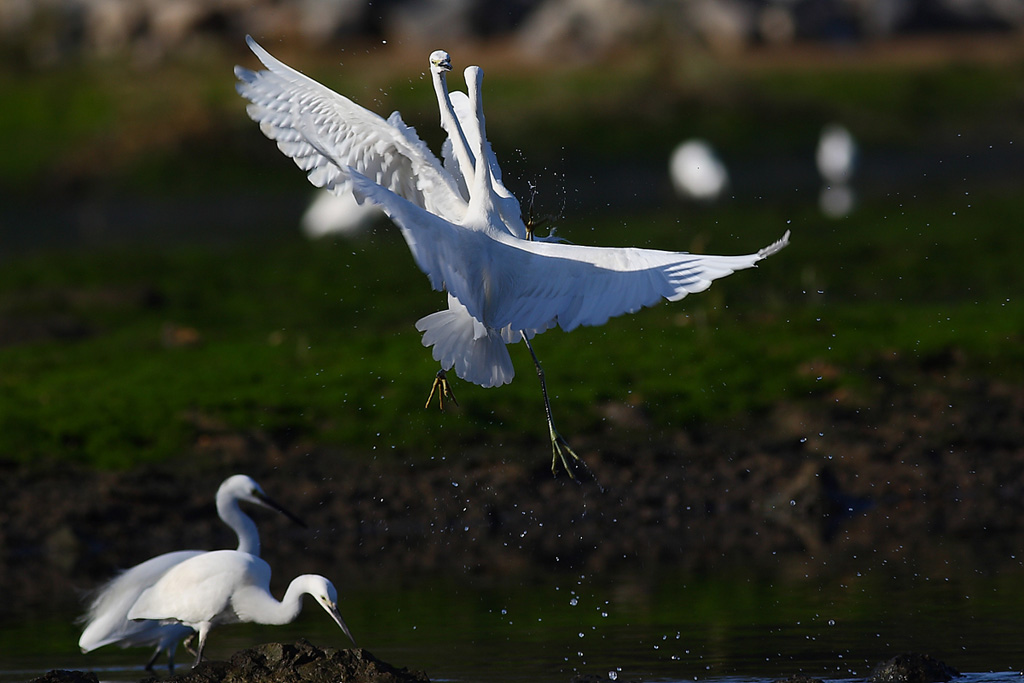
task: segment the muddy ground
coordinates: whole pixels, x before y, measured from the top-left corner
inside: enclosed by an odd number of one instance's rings
[[[368,461],[365,454],[306,443],[277,444],[261,432],[237,433],[208,426],[182,461],[118,472],[96,472],[64,464],[0,465],[0,565],[1,617],[40,603],[77,605],[82,593],[119,569],[170,549],[233,547],[233,536],[216,517],[212,497],[221,479],[237,472],[251,474],[273,496],[308,522],[306,530],[269,511],[254,511],[271,565],[287,561],[290,575],[311,571],[353,579],[434,572],[499,575],[548,568],[594,571],[664,567],[700,570],[739,566],[773,572],[838,571],[848,559],[864,555],[936,567],[962,556],[995,570],[1011,564],[1019,568],[1024,527],[1024,386],[972,371],[958,352],[952,350],[928,358],[888,359],[862,371],[871,389],[856,396],[836,390],[781,403],[769,411],[698,429],[661,430],[648,426],[640,409],[609,405],[605,432],[570,437],[589,467],[575,483],[563,474],[552,478],[547,447],[497,448],[484,444],[460,457],[415,464],[394,454]]]

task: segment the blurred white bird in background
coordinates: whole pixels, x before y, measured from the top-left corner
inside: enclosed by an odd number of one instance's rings
[[[416,323],[444,369],[454,367],[458,376],[487,388],[511,382],[514,372],[506,344],[525,339],[540,375],[552,450],[552,471],[559,460],[571,476],[568,458],[578,458],[554,427],[543,375],[528,338],[557,325],[568,332],[581,325],[601,325],[611,317],[636,311],[665,299],[674,301],[707,288],[713,280],[751,266],[787,245],[789,234],[758,252],[740,256],[712,256],[634,248],[602,248],[524,239],[515,199],[496,190],[497,163],[487,141],[480,89],[482,70],[470,66],[465,73],[473,113],[466,112],[463,132],[473,157],[473,175],[465,190],[395,111],[387,121],[273,58],[249,37],[247,43],[268,70],[256,72],[236,66],[239,93],[250,101],[247,111],[279,148],[307,173],[310,182],[319,187],[351,189],[357,197],[378,204],[402,232],[413,257],[435,289],[449,292],[449,310],[425,317]],[[444,97],[439,95],[442,117],[446,117]],[[455,159],[464,179],[468,179],[461,162]],[[513,201],[516,217],[510,216]]]
[[[89,652],[103,646],[114,644],[124,647],[155,646],[155,650],[145,667],[150,671],[162,651],[167,653],[169,670],[174,669],[174,656],[178,643],[192,633],[191,629],[175,624],[164,624],[157,621],[130,621],[127,613],[143,591],[153,585],[171,568],[187,560],[208,552],[200,550],[184,550],[160,555],[124,571],[98,590],[82,620],[85,626],[78,645],[83,652]],[[221,519],[237,534],[239,551],[259,556],[260,540],[255,522],[240,509],[239,502],[243,501],[280,512],[300,525],[305,526],[300,520],[267,496],[259,485],[247,475],[235,475],[224,480],[216,493],[216,508]]]
[[[715,201],[729,184],[729,176],[727,168],[707,141],[695,138],[685,141],[676,147],[670,158],[670,176],[676,192],[684,198],[700,201]]]
[[[855,171],[858,151],[856,142],[851,132],[845,127],[840,124],[833,123],[825,126],[821,133],[815,155],[817,168],[824,181],[831,184],[845,184],[851,180]]]
[[[301,217],[300,226],[309,239],[317,239],[329,235],[353,235],[371,226],[376,219],[384,215],[379,208],[369,203],[360,204],[350,192],[338,194],[319,189],[314,195],[313,199]]]
[[[840,124],[833,123],[825,126],[821,133],[815,155],[816,165],[824,183],[819,198],[819,205],[823,213],[830,218],[840,218],[850,214],[857,198],[851,184],[855,172],[858,158],[858,149],[856,141],[851,132]]]
[[[337,592],[333,584],[323,576],[311,574],[299,576],[291,581],[282,600],[278,602],[269,591],[271,568],[263,559],[241,551],[221,550],[201,554],[186,560],[167,570],[154,585],[144,590],[128,611],[128,618],[170,623],[198,634],[199,638],[194,666],[198,665],[202,660],[208,634],[214,626],[233,623],[255,623],[271,625],[291,624],[301,612],[303,594],[311,595],[351,640],[355,642],[337,607]]]

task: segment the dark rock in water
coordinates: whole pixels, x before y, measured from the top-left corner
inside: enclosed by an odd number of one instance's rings
[[[227,661],[206,661],[188,672],[165,679],[158,679],[165,683],[429,683],[428,677],[423,672],[410,672],[406,669],[398,669],[377,659],[365,649],[318,648],[304,639],[293,644],[269,643],[237,652]]]
[[[913,653],[903,653],[877,665],[870,678],[871,683],[931,683],[948,681],[960,674],[957,670],[930,656]]]
[[[783,679],[778,679],[772,683],[823,683],[822,679],[815,678],[802,674],[795,674]]]
[[[73,670],[52,670],[34,680],[30,683],[99,683],[97,675],[92,672],[85,672]]]
[[[611,683],[612,679],[599,674],[585,673],[575,675],[570,679],[570,683]],[[616,683],[632,683],[632,681],[616,679]]]

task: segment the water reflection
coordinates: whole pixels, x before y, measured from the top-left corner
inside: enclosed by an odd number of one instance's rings
[[[1019,614],[1024,595],[1023,571],[1010,575],[989,576],[973,572],[954,577],[932,578],[925,574],[894,576],[867,573],[798,581],[780,581],[750,576],[688,576],[669,572],[598,577],[556,574],[515,580],[444,578],[400,583],[382,582],[367,589],[342,588],[341,605],[361,644],[391,664],[425,670],[431,679],[473,682],[568,681],[574,673],[617,674],[618,680],[715,681],[771,680],[799,673],[830,680],[863,679],[877,663],[907,650],[931,654],[964,673],[966,683],[1020,680],[1022,624]],[[54,614],[23,624],[0,624],[0,682],[28,680],[50,668],[91,669],[108,681],[138,681],[148,650],[107,650],[85,655],[76,653],[72,614]],[[307,609],[296,623],[286,627],[226,626],[210,646],[210,658],[227,658],[234,650],[270,640],[292,641],[304,637],[321,646],[346,647],[343,637],[315,611]]]

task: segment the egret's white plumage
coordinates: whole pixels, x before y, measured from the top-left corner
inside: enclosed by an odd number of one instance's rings
[[[674,301],[707,288],[713,280],[750,266],[787,245],[789,234],[753,255],[709,256],[636,248],[607,248],[528,240],[502,209],[504,198],[496,190],[497,163],[487,141],[480,91],[482,72],[478,67],[467,67],[468,107],[457,115],[474,158],[474,172],[465,202],[456,182],[396,112],[386,121],[285,65],[247,38],[249,45],[268,70],[256,72],[236,66],[239,93],[250,101],[247,111],[265,133],[306,172],[315,186],[349,186],[357,197],[378,204],[400,229],[415,261],[435,289],[449,292],[449,309],[421,319],[416,325],[445,369],[454,367],[461,378],[485,386],[496,386],[512,380],[512,364],[505,345],[558,325],[568,332],[581,325],[601,325],[611,317],[636,311],[664,299]],[[460,104],[453,94],[451,101],[457,112]],[[556,438],[549,411],[549,429]]]
[[[709,143],[700,139],[690,139],[675,147],[670,159],[670,177],[677,192],[687,198],[702,201],[710,201],[718,198],[727,186],[729,181],[729,175],[726,167]]]
[[[302,216],[300,225],[304,233],[311,239],[317,239],[330,234],[352,235],[371,225],[376,217],[381,216],[380,208],[368,203],[361,203],[349,192],[335,193],[319,189]]]
[[[441,127],[449,135],[444,146],[445,167],[456,178],[464,197],[468,197],[468,189],[471,185],[474,173],[475,161],[467,141],[466,135],[460,121],[456,116],[447,86],[446,73],[452,69],[450,55],[442,50],[435,50],[429,57],[433,85],[438,102]]]
[[[849,130],[840,124],[833,123],[824,127],[821,133],[815,156],[817,167],[824,181],[829,184],[840,185],[847,183],[851,180],[855,169],[858,151],[855,138]]]
[[[195,664],[201,663],[208,634],[213,627],[223,624],[250,622],[271,625],[282,625],[294,621],[302,609],[302,595],[311,595],[354,643],[350,632],[337,608],[337,592],[333,584],[323,576],[309,574],[299,576],[291,581],[281,601],[276,600],[269,590],[272,569],[265,561],[255,555],[233,550],[220,550],[201,554],[186,560],[167,570],[156,583],[141,593],[128,612],[128,618],[158,621],[168,621],[198,633],[199,639]]]
[[[176,624],[162,624],[156,621],[131,621],[128,617],[129,610],[142,592],[154,584],[172,567],[206,552],[201,550],[185,550],[159,555],[122,572],[98,590],[83,619],[85,626],[78,645],[84,653],[103,646],[116,644],[122,647],[156,646],[146,668],[150,669],[161,652],[166,651],[168,656],[168,666],[173,669],[173,659],[178,643],[190,634],[191,630]],[[268,497],[257,483],[247,475],[235,475],[224,480],[216,493],[216,505],[219,517],[236,533],[238,540],[238,551],[256,555],[260,554],[260,540],[256,524],[238,505],[243,501],[278,511],[301,524],[294,516]]]

